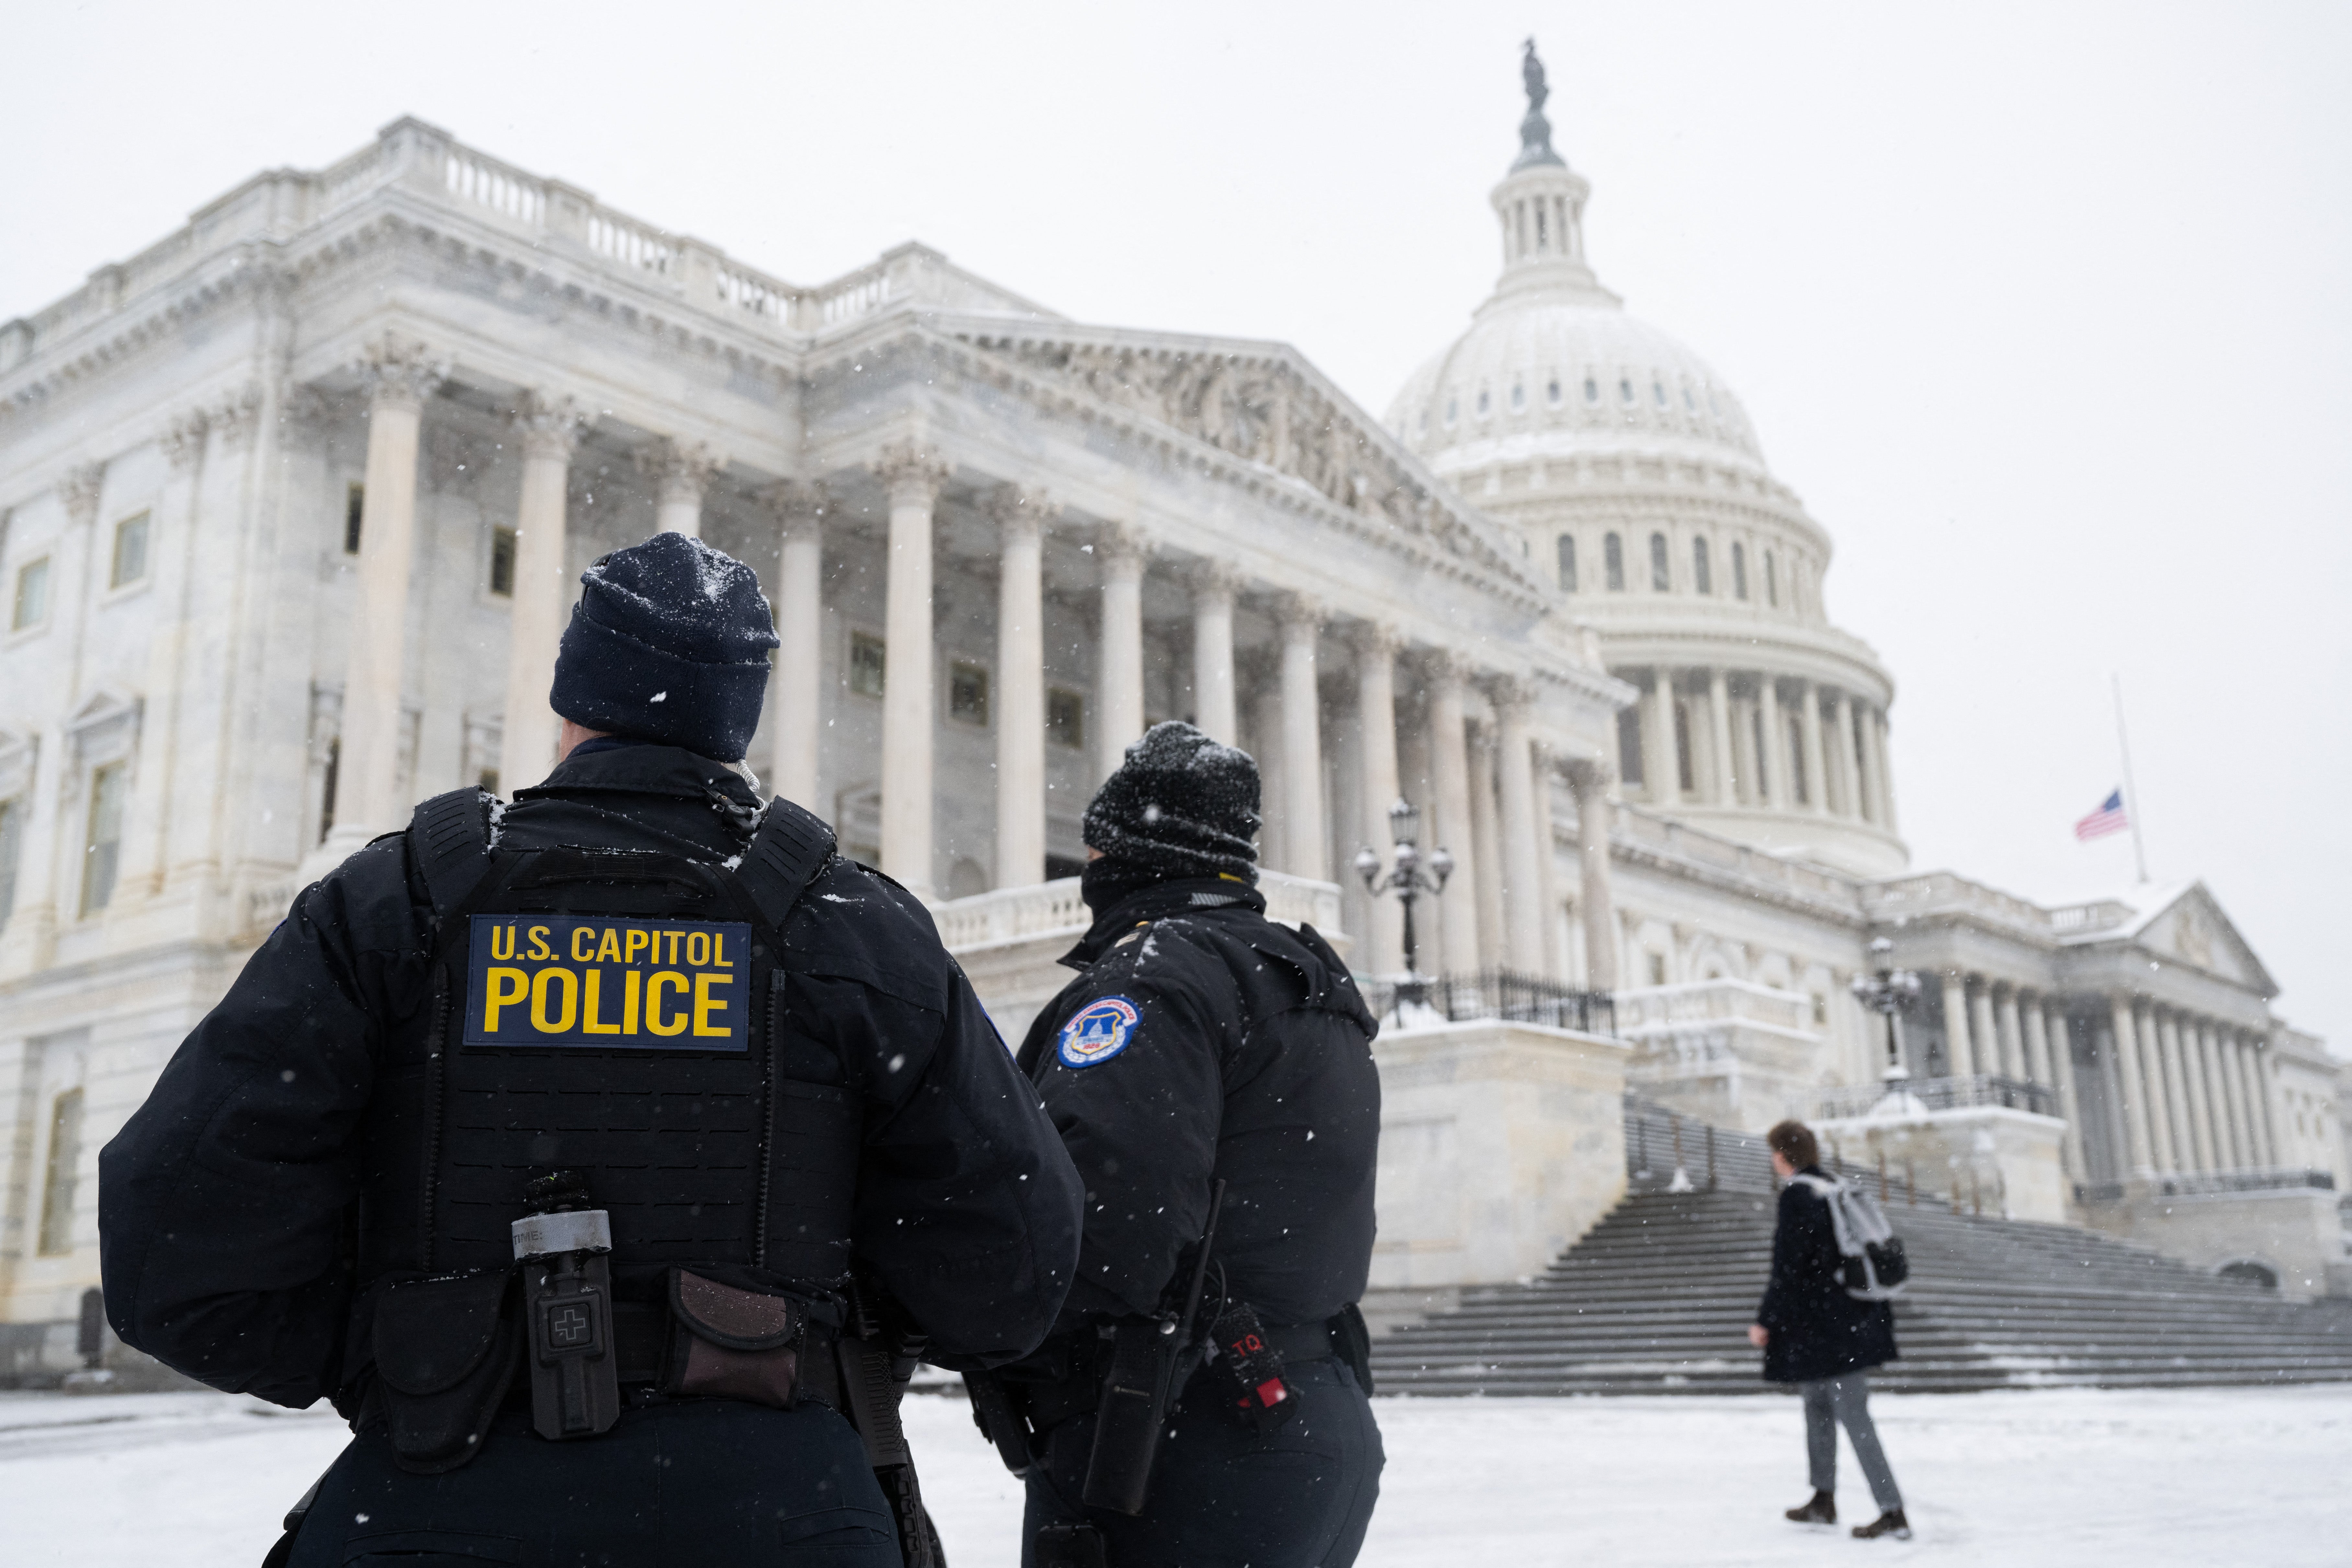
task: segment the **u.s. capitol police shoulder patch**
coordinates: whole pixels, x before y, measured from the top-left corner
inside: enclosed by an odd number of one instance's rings
[[[1057,1054],[1063,1065],[1075,1069],[1098,1066],[1121,1053],[1132,1040],[1138,1028],[1139,1012],[1135,1004],[1126,996],[1116,995],[1095,999],[1063,1025],[1058,1036]]]

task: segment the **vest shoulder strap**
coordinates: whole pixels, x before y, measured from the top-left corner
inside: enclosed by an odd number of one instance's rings
[[[835,854],[835,836],[826,824],[804,808],[780,796],[769,804],[758,831],[734,872],[770,928],[781,935],[784,921],[812,879]]]
[[[436,921],[444,920],[474,890],[490,866],[489,797],[478,788],[467,786],[427,799],[415,808],[408,831],[410,850],[425,882]]]

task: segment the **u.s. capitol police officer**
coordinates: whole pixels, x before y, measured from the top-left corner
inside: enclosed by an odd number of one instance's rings
[[[298,1408],[327,1396],[356,1430],[278,1552],[294,1564],[453,1562],[898,1564],[929,1551],[892,1396],[915,1355],[980,1368],[1023,1355],[1047,1332],[1072,1279],[1081,1196],[1068,1157],[919,903],[890,880],[835,855],[830,830],[796,805],[761,802],[736,765],[755,730],[776,635],[752,572],[697,541],[668,532],[596,562],[562,641],[551,694],[568,752],[546,781],[504,805],[472,789],[436,798],[303,893],[100,1157],[106,1309],[121,1339],[203,1382]]]
[[[1083,819],[1091,857],[1081,885],[1096,923],[1063,962],[1084,972],[1039,1015],[1019,1054],[1087,1187],[1078,1279],[1045,1346],[1014,1368],[971,1379],[976,1415],[1010,1465],[1026,1473],[1024,1564],[1149,1568],[1247,1563],[1253,1568],[1348,1568],[1372,1512],[1384,1456],[1371,1409],[1360,1299],[1369,1275],[1380,1092],[1370,1045],[1376,1027],[1340,959],[1309,926],[1295,931],[1265,919],[1252,840],[1258,826],[1259,781],[1254,759],[1181,722],[1153,727],[1101,789]]]

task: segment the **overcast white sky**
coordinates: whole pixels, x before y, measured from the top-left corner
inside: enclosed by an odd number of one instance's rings
[[[797,281],[828,278],[909,237],[1078,319],[1291,341],[1378,415],[1412,366],[1457,332],[1491,283],[1497,253],[1485,196],[1516,150],[1517,38],[1537,33],[1551,72],[1557,145],[1593,184],[1587,247],[1603,280],[1715,364],[1744,396],[1772,462],[1838,541],[1830,608],[1895,671],[1895,773],[1914,859],[2045,900],[2087,896],[2132,879],[2128,840],[2078,847],[2070,827],[2119,781],[2108,675],[2123,676],[2153,875],[2204,878],[2271,966],[2285,1016],[2352,1049],[2352,825],[2341,798],[2352,747],[2352,9],[2341,5],[1612,4],[758,5],[166,5],[28,0],[12,9],[0,122],[0,319],[36,309],[263,166],[320,166],[404,112]]]

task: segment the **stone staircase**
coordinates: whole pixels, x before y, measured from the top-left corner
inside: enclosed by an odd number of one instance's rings
[[[1522,1285],[1465,1290],[1454,1310],[1385,1334],[1373,1348],[1381,1393],[1518,1394],[1764,1392],[1759,1356],[1744,1337],[1768,1274],[1776,1199],[1759,1138],[1713,1132],[1715,1187],[1707,1189],[1706,1128],[1683,1121],[1681,1181],[1656,1112],[1633,1111],[1627,1131],[1632,1194],[1538,1278]],[[2204,1274],[2152,1252],[2075,1227],[1974,1216],[1926,1192],[1912,1203],[1899,1182],[1891,1188],[1887,1213],[1912,1258],[1912,1286],[1895,1309],[1901,1359],[1874,1375],[1874,1385],[1899,1391],[1946,1392],[2044,1385],[2166,1386],[2352,1380],[2352,1302],[2287,1303],[2254,1285]]]

